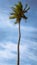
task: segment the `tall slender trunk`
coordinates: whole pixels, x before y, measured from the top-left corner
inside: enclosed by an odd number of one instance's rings
[[[20,42],[21,35],[20,30],[20,21],[19,23],[19,35],[18,44],[17,49],[18,47],[17,52],[17,65],[20,65],[20,48],[19,50]]]

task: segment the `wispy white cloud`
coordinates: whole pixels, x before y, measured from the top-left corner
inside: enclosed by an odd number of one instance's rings
[[[0,46],[4,48],[4,50],[0,50],[0,61],[1,59],[0,63],[3,62],[5,62],[6,59],[16,59],[17,62],[17,45],[18,44],[10,43],[12,42],[8,42],[4,43],[0,43]],[[23,53],[23,49],[26,50],[26,45],[22,46],[24,45],[21,45],[20,48],[21,55]],[[14,53],[15,51],[16,53],[16,54]],[[21,50],[22,48],[22,52]]]
[[[4,50],[0,50],[0,57],[7,58],[13,58],[17,55],[11,53],[11,51],[15,51],[16,47],[16,45],[8,42],[6,44],[2,43],[4,44],[0,43],[0,46],[4,48]]]
[[[37,56],[35,55],[35,53],[34,53],[37,48],[36,47],[36,42],[34,44],[32,42],[31,45],[27,43],[20,45],[20,53],[21,55],[20,55],[21,60],[28,60],[26,58],[29,58],[29,60],[37,61],[37,58],[36,58]],[[4,50],[0,50],[0,58],[6,58],[6,59],[15,59],[16,58],[17,61],[17,44],[11,43],[11,42],[6,42],[5,44],[3,43],[3,44],[1,43],[0,46],[4,47],[5,49]],[[33,53],[32,50],[34,51]],[[16,52],[16,54],[14,52]],[[31,50],[31,49],[33,49]],[[33,44],[33,45],[32,45]],[[34,46],[35,46],[35,47]],[[35,48],[36,48],[36,49]],[[22,51],[21,51],[22,50]]]
[[[16,55],[14,54],[15,51],[17,53],[17,44],[14,43],[11,43],[11,42],[7,42],[4,44],[4,43],[0,43],[0,46],[4,48],[4,50],[0,50],[0,57],[4,57],[4,58],[7,58],[8,57],[8,58],[12,58],[13,57]],[[27,47],[26,47],[26,45],[20,45],[20,52],[21,52],[21,55],[23,53],[23,49],[26,50]],[[22,49],[22,52],[21,49]],[[13,55],[12,55],[13,54]],[[14,55],[14,56],[13,56]]]

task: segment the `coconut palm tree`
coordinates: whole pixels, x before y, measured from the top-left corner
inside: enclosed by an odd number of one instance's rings
[[[19,48],[21,36],[20,29],[20,23],[22,18],[26,20],[28,18],[25,16],[25,12],[26,14],[30,8],[27,3],[25,6],[25,8],[23,8],[23,6],[21,2],[18,2],[18,4],[15,4],[15,7],[12,7],[12,12],[10,13],[10,17],[8,18],[12,19],[16,19],[15,25],[16,24],[18,23],[19,25],[19,35],[18,44],[17,49],[18,47],[17,54],[17,65],[19,65],[20,58],[19,55],[20,57]]]

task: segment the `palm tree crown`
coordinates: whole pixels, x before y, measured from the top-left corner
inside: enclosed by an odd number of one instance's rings
[[[23,10],[23,6],[21,2],[18,2],[18,4],[15,4],[15,7],[12,7],[13,12],[9,14],[11,15],[10,18],[11,19],[15,19],[16,17],[16,21],[15,24],[20,22],[20,21],[22,18],[27,19],[27,16],[26,18],[25,14],[30,8],[27,3],[24,9]]]

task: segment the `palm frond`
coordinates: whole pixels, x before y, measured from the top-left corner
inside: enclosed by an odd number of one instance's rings
[[[16,18],[16,22],[13,23],[16,24],[20,22],[21,18]]]
[[[30,8],[29,6],[25,11],[24,9],[24,13],[27,13]]]
[[[16,7],[12,7],[13,12],[15,12],[16,14],[17,11]]]
[[[14,24],[17,24],[17,22],[14,22]]]
[[[16,7],[12,7],[14,13],[19,14],[20,10],[20,9]]]
[[[27,18],[24,14],[22,18],[27,19],[28,17]]]
[[[8,18],[11,19],[17,18],[17,16],[16,15],[12,15]]]
[[[28,7],[28,4],[26,4],[24,10]]]
[[[29,7],[25,10],[27,11],[31,8]]]
[[[16,13],[10,13],[10,15],[14,15]]]
[[[19,4],[15,4],[16,8],[20,10],[22,10],[23,7],[21,2],[17,3]]]

